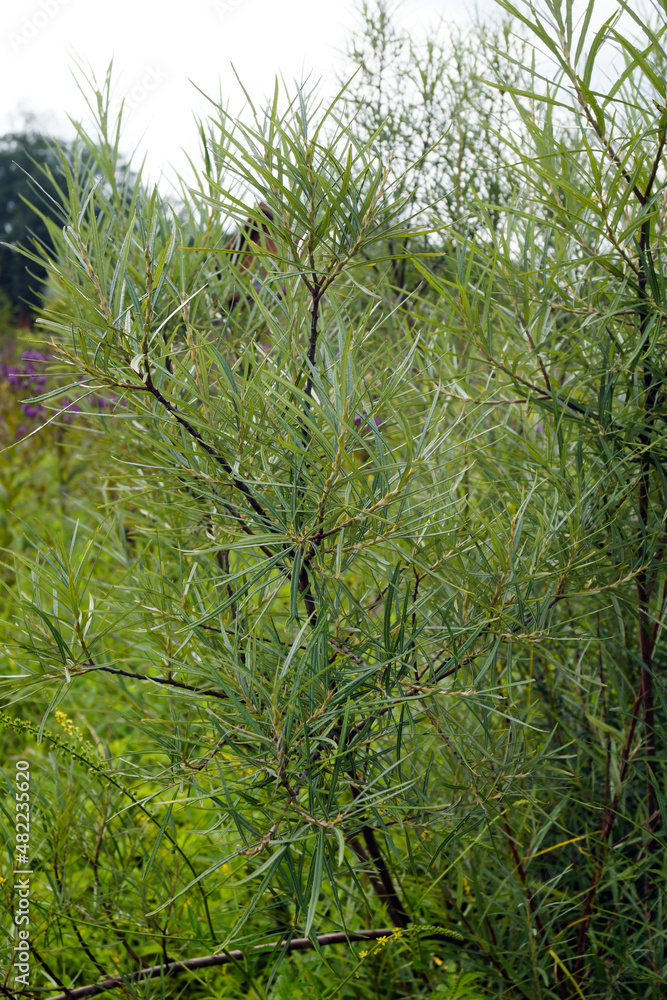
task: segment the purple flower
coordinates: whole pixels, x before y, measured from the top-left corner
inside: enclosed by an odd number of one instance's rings
[[[29,390],[36,394],[43,393],[47,378],[34,363],[43,364],[49,359],[37,351],[25,351],[22,356],[23,365],[3,365],[3,373],[13,386],[19,389]]]
[[[34,418],[38,416],[45,408],[40,404],[24,403],[21,408],[23,413],[30,418]]]
[[[58,412],[63,420],[68,423],[72,421],[74,413],[82,412],[80,407],[77,402],[67,399],[65,399]]]
[[[21,356],[20,361],[13,361],[9,351],[5,351],[4,356],[0,357],[0,379],[6,379],[13,391],[20,395],[17,403],[25,416],[32,420],[39,418],[46,412],[46,408],[34,399],[20,399],[24,393],[34,397],[42,395],[45,391],[49,380],[48,375],[44,373],[43,367],[51,359],[37,350],[27,350]],[[71,423],[77,413],[85,413],[95,409],[99,411],[110,410],[119,405],[118,399],[95,394],[90,395],[75,394],[60,400],[57,411],[61,421]],[[21,426],[16,433],[20,439],[30,432],[25,426]]]
[[[356,428],[360,428],[362,423],[368,424],[368,422],[365,418],[368,416],[367,411],[363,410],[363,416],[358,413],[355,416],[354,420],[354,424]],[[380,418],[376,417],[374,419],[376,426],[380,426],[381,422]]]

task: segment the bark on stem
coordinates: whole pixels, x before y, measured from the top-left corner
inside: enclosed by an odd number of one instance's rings
[[[311,320],[310,335],[308,353],[309,370],[305,388],[305,395],[309,398],[312,394],[312,380],[311,369],[314,364],[317,344],[319,311],[319,306],[322,293],[322,289],[318,281],[314,282],[312,293]]]
[[[321,935],[313,940],[309,938],[296,938],[289,941],[282,941],[267,945],[257,945],[245,951],[239,949],[234,951],[146,967],[122,976],[113,977],[98,983],[72,989],[50,997],[46,1000],[80,1000],[97,995],[112,989],[121,988],[129,982],[135,982],[170,975],[177,972],[204,969],[241,961],[253,954],[281,950],[286,952],[303,951],[329,945],[359,941],[371,941],[393,936],[393,927],[349,932],[337,932]],[[466,943],[434,931],[426,937],[430,940],[436,940],[460,946]]]

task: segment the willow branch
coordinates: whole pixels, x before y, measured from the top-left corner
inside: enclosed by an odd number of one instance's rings
[[[228,699],[228,695],[214,689],[208,689],[198,688],[184,682],[180,682],[172,679],[162,678],[121,669],[94,664],[90,664],[89,669],[93,671],[101,671],[112,674],[139,680],[148,681],[161,685],[192,692],[199,695],[204,695],[226,700]]]
[[[179,414],[176,408],[160,391],[153,383],[149,372],[146,376],[145,388],[170,414],[177,422],[230,477],[235,488],[243,494],[249,505],[268,527],[271,524],[263,507],[256,499],[247,484],[235,475],[231,465],[224,456],[206,442],[198,430],[187,420]]]
[[[281,951],[286,953],[309,950],[329,945],[367,940],[371,941],[393,936],[394,928],[386,928],[362,930],[354,932],[337,932],[321,935],[314,939],[306,938],[297,938],[290,941],[282,941],[266,945],[256,945],[246,951],[240,949],[225,953],[146,967],[123,976],[110,977],[102,982],[72,989],[60,994],[47,998],[47,1000],[79,1000],[86,997],[91,997],[107,991],[125,986],[129,983],[173,974],[177,972],[223,966],[227,964],[242,961],[254,953],[265,951]],[[467,945],[457,939],[437,932],[425,935],[426,939],[452,943],[456,945]]]

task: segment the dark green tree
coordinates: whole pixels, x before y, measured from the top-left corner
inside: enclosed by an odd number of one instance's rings
[[[25,257],[16,252],[16,247],[42,248],[52,253],[53,245],[45,220],[34,209],[59,222],[61,215],[57,193],[58,180],[62,180],[62,154],[56,148],[51,138],[35,131],[25,131],[8,134],[0,138],[0,298],[9,302],[11,309],[10,318],[19,321],[32,318],[40,303],[47,271],[37,263],[27,264]],[[68,150],[67,144],[61,145],[61,150]]]

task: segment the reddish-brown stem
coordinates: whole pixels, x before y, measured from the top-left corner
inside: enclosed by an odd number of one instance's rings
[[[646,562],[646,548],[650,527],[650,512],[651,439],[657,390],[652,372],[644,357],[643,379],[645,394],[644,406],[645,424],[638,437],[642,447],[641,468],[638,491],[638,514],[639,518],[637,556],[640,567],[636,579],[640,658],[642,663],[641,674],[641,688],[646,749],[646,789],[649,843],[649,852],[653,849],[654,838],[657,828],[656,814],[658,809],[656,786],[658,778],[655,721],[653,666],[653,629],[650,613],[650,585]],[[647,268],[647,259],[650,254],[650,218],[642,226],[640,240],[640,257],[639,296],[640,330],[643,337],[648,337]]]
[[[214,689],[204,689],[171,679],[157,677],[136,672],[111,667],[94,665],[91,664],[92,669],[96,671],[100,671],[139,680],[148,681],[161,685],[192,692],[196,694],[223,699],[229,698],[224,692],[217,691]]]
[[[546,937],[543,925],[540,917],[535,907],[534,901],[527,882],[525,869],[517,848],[513,832],[509,823],[504,806],[500,808],[503,824],[514,861],[516,870],[525,892],[528,908],[535,919],[536,926],[545,942]]]
[[[411,921],[395,887],[390,873],[372,828],[365,824],[360,831],[367,851],[363,851],[355,837],[349,842],[356,841],[355,851],[362,857],[366,859],[366,852],[377,872],[377,876],[371,876],[371,883],[378,896],[387,908],[387,912],[395,927],[406,928]],[[360,792],[352,786],[352,795],[355,800],[359,798]]]
[[[630,727],[621,758],[621,765],[619,770],[620,786],[616,792],[610,806],[604,808],[600,834],[601,844],[601,850],[604,852],[614,821],[623,783],[629,764],[630,753],[635,733],[643,699],[643,693],[641,685],[634,703]],[[588,893],[584,902],[582,913],[583,918],[579,930],[577,949],[577,959],[575,965],[575,973],[580,973],[584,964],[584,956],[593,906],[602,872],[603,861],[600,857],[596,866]]]
[[[316,279],[313,284],[312,294],[310,335],[308,353],[309,370],[305,387],[305,395],[309,398],[312,394],[312,378],[311,369],[315,362],[318,331],[319,308],[322,290],[320,285]]]

